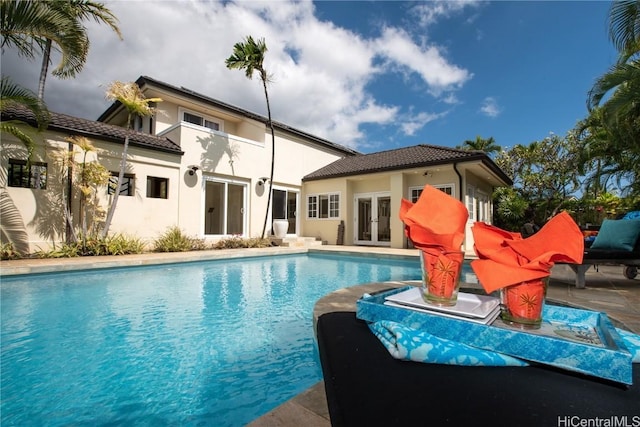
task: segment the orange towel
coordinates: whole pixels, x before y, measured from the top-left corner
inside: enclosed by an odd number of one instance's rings
[[[535,234],[524,240],[519,233],[511,233],[494,226],[479,221],[473,225],[472,230],[475,242],[475,251],[480,259],[472,261],[471,265],[479,281],[488,293],[504,287],[549,276],[551,268],[555,262],[582,263],[584,248],[584,239],[581,231],[569,214],[562,212],[553,218]]]
[[[405,225],[405,232],[407,236],[413,243],[415,247],[422,249],[432,249],[440,251],[460,251],[464,238],[465,227],[468,216],[467,208],[459,201],[445,193],[429,185],[425,185],[422,194],[415,204],[405,199],[402,200],[399,216]]]

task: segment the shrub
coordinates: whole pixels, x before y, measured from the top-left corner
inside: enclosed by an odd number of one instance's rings
[[[214,245],[214,249],[227,249],[250,248],[259,248],[270,247],[271,243],[269,239],[255,238],[250,238],[246,239],[238,236],[234,236],[229,238],[223,239],[219,241]]]
[[[115,255],[138,254],[144,252],[145,245],[139,238],[122,234],[116,234],[112,236],[107,236],[103,244],[105,255]]]
[[[19,259],[23,257],[22,256],[17,250],[15,250],[13,243],[9,242],[7,243],[2,243],[0,247],[0,259],[5,260]]]
[[[48,251],[39,251],[34,254],[40,258],[65,258],[81,256],[118,255],[133,254],[138,254],[144,251],[144,244],[139,238],[120,234],[116,234],[102,238],[95,236],[90,236],[86,238],[81,238],[78,242],[68,243],[63,243],[61,246]]]
[[[34,255],[39,258],[66,258],[77,257],[81,255],[81,248],[78,243],[74,243],[68,244],[64,243],[59,247],[55,247],[51,250],[45,251],[40,250],[35,252]]]
[[[196,238],[185,235],[178,226],[171,227],[157,239],[154,241],[154,252],[179,252],[197,250],[202,250],[206,248],[206,246],[203,239]]]

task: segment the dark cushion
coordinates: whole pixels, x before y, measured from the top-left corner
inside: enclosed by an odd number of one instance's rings
[[[594,242],[589,249],[603,249],[617,251],[633,251],[640,234],[640,220],[611,220],[605,219]]]
[[[626,416],[629,423],[638,413],[640,398],[640,364],[633,365],[633,386],[629,387],[616,383],[544,366],[516,367],[478,367],[441,365],[395,360],[388,352],[363,321],[357,319],[354,312],[337,312],[321,315],[317,324],[317,340],[332,426],[439,426],[443,425],[538,426],[571,425],[571,417],[590,419]],[[559,419],[568,421],[561,425]]]

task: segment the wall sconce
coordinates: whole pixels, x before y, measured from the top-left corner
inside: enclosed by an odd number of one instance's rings
[[[188,174],[191,176],[195,175],[196,171],[199,170],[199,167],[195,165],[191,165],[189,166],[188,167]]]
[[[267,177],[260,177],[258,180],[257,184],[260,186],[264,185],[270,179]]]

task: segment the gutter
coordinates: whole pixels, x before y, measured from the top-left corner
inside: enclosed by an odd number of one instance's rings
[[[463,178],[457,167],[458,163],[461,163],[458,161],[454,161],[453,164],[453,168],[455,172],[458,176],[459,182],[459,190],[460,188],[459,194],[459,198],[460,202],[464,203],[463,198],[463,187],[462,189],[463,182]]]

